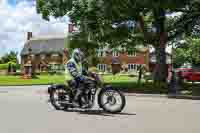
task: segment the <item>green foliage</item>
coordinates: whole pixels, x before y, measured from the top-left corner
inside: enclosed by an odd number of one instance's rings
[[[83,40],[78,39],[76,36],[73,36],[73,39],[69,41],[69,50],[70,56],[71,54],[73,50],[73,49],[78,48],[80,48],[84,53],[86,58],[84,59],[87,59],[89,64],[87,65],[91,66],[95,66],[97,65],[99,61],[97,57],[96,50],[98,47],[98,45],[96,43],[92,42],[90,42]]]
[[[69,46],[69,52],[71,53],[73,49],[78,48],[79,48],[83,51],[85,51],[83,52],[87,55],[85,56],[88,56],[94,53],[96,47],[97,49],[98,45],[96,43],[90,42],[83,40],[79,40],[78,38],[74,37],[71,41],[70,39]]]
[[[188,39],[188,47],[189,47],[188,51],[188,55],[189,57],[188,58],[192,61],[190,62],[194,65],[200,65],[200,39],[195,39],[192,38]]]
[[[91,58],[90,60],[92,60],[88,62],[91,62],[91,66],[97,66],[97,64],[98,64],[100,60],[99,61],[99,56],[98,58],[96,52]]]
[[[178,48],[174,50],[173,61],[174,67],[177,68],[183,65],[183,64],[188,62],[187,55],[184,49]]]
[[[10,62],[17,63],[17,54],[19,53],[15,52],[11,51],[11,52],[6,54],[2,57],[1,58],[1,62],[2,64]]]
[[[87,40],[89,35],[90,39],[99,43],[100,42],[103,44],[107,43],[112,44],[115,46],[123,43],[133,45],[138,44],[138,40],[143,45],[145,40],[146,42],[155,45],[156,37],[152,36],[153,34],[146,29],[156,27],[159,32],[162,28],[162,22],[161,21],[165,20],[165,14],[170,13],[183,12],[179,17],[173,17],[170,21],[166,21],[166,27],[169,34],[169,40],[174,38],[183,33],[191,32],[191,27],[194,27],[194,22],[200,14],[199,12],[200,2],[197,0],[155,0],[116,0],[55,0],[57,1],[49,0],[37,0],[37,11],[42,14],[44,18],[48,20],[49,16],[52,15],[56,17],[60,17],[66,15],[66,14],[70,17],[72,22],[78,27],[80,27],[80,31],[82,35],[81,38],[85,38]],[[119,24],[131,20],[137,22],[141,21],[140,25],[145,35],[142,35],[135,30],[128,30],[125,24],[117,28],[113,28],[113,24]],[[144,23],[140,20],[142,15],[144,18]]]
[[[174,57],[174,61],[175,67],[179,67],[185,63],[191,63],[193,65],[199,65],[200,67],[200,39],[190,38],[188,38],[186,43],[187,44],[183,46],[175,49],[174,54],[175,54]]]
[[[16,70],[20,70],[21,66],[22,65],[11,62],[9,62],[5,64],[0,64],[0,70],[8,70],[9,66],[10,63],[11,65],[11,66],[16,68]]]
[[[19,70],[21,69],[21,65],[20,64],[16,64],[16,69]]]
[[[49,0],[37,0],[37,11],[43,15],[43,18],[48,19],[50,15],[57,17],[63,16],[67,14],[75,25],[80,28],[80,32],[79,37],[83,40],[90,42],[94,42],[102,46],[109,43],[111,47],[115,47],[121,45],[128,47],[138,45],[148,45],[150,44],[154,46],[158,52],[160,56],[157,60],[157,63],[159,67],[158,72],[159,74],[157,75],[161,80],[166,79],[167,73],[165,56],[165,47],[163,47],[167,41],[175,38],[180,35],[184,33],[190,33],[194,23],[200,14],[200,2],[197,0],[55,0],[57,1]],[[166,13],[175,13],[177,12],[182,12],[182,14],[179,18],[175,18],[167,24],[167,20]],[[138,23],[140,25],[131,29],[127,25],[122,23],[130,20]],[[151,28],[156,28],[155,33]],[[114,24],[117,24],[118,26],[113,27]],[[169,40],[164,40],[167,38]]]

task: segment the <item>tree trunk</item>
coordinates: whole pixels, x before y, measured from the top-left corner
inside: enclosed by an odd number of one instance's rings
[[[165,13],[164,9],[160,8],[157,12],[154,12],[155,18],[155,22],[157,31],[158,39],[158,44],[156,48],[156,62],[157,60],[155,71],[155,80],[157,80],[160,84],[160,82],[164,82],[165,84],[168,75],[168,71],[166,61],[166,51],[165,53],[167,38],[167,33],[165,31]]]
[[[167,34],[165,30],[165,21],[166,17],[165,14],[165,10],[161,8],[158,8],[153,11],[155,20],[155,24],[157,32],[157,36],[158,38],[156,39],[157,41],[155,45],[156,59],[156,66],[154,70],[154,80],[160,82],[166,82],[166,81],[168,74],[167,66],[166,61],[166,54],[165,52],[167,40]],[[147,32],[145,28],[144,19],[142,16],[143,15],[139,15],[138,20],[141,32],[143,32],[145,36],[147,33]]]

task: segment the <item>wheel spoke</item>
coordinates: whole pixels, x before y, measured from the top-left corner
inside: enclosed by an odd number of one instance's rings
[[[102,106],[105,111],[112,112],[120,112],[124,107],[125,103],[124,96],[121,94],[122,93],[116,90],[106,90],[101,97],[101,100]]]
[[[105,94],[108,98],[109,94],[110,96],[109,92],[105,92]]]

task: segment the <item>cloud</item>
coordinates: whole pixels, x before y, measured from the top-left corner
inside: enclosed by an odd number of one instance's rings
[[[57,34],[62,35],[67,34],[67,29],[69,18],[66,16],[60,19],[56,19],[52,17],[51,18],[49,22],[42,19],[41,15],[37,14],[36,12],[35,1],[33,0],[15,0],[16,2],[15,3],[17,4],[12,4],[8,3],[8,0],[0,0],[0,22],[1,26],[0,35],[0,56],[1,56],[8,52],[12,50],[19,52],[21,51],[26,40],[26,33],[29,31],[33,32],[33,35],[36,36],[53,34],[51,35]]]

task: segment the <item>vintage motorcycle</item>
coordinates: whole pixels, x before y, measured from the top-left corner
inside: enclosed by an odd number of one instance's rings
[[[94,106],[95,102],[96,98],[97,99],[97,103],[101,109],[102,108],[105,112],[112,113],[117,113],[121,112],[124,108],[126,103],[125,97],[122,92],[121,92],[117,89],[112,87],[112,86],[104,84],[103,80],[102,80],[101,76],[95,73],[90,73],[89,76],[90,77],[84,85],[85,89],[81,95],[80,94],[79,103],[81,109],[90,109]],[[76,87],[76,83],[72,80],[67,82],[68,85],[62,84],[56,84],[52,85],[48,88],[48,92],[50,97],[50,101],[54,108],[58,110],[65,110],[71,108],[75,108],[75,107],[72,102],[77,91]]]

